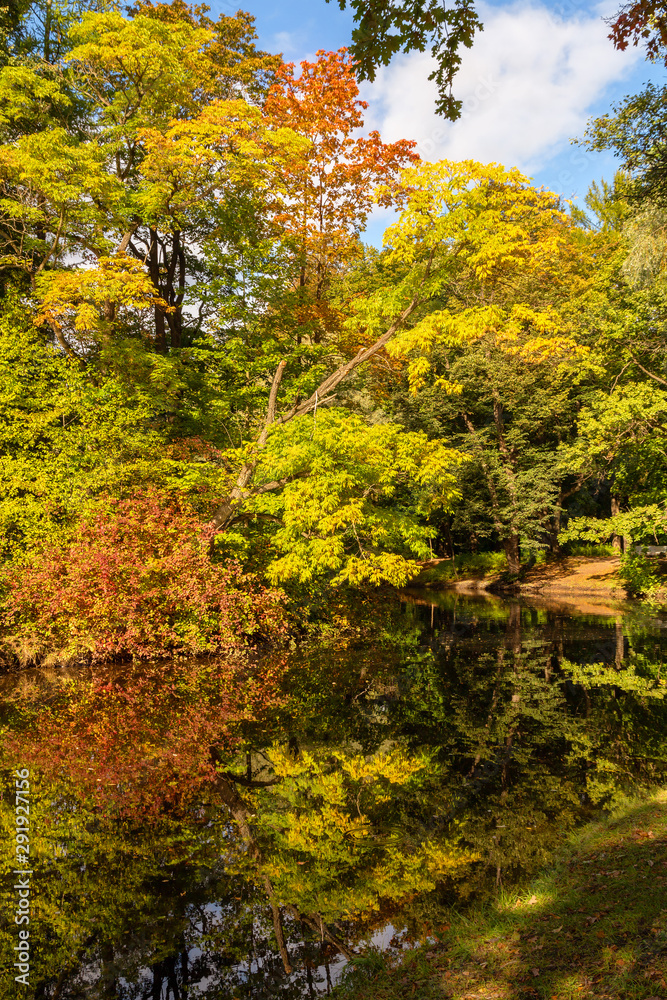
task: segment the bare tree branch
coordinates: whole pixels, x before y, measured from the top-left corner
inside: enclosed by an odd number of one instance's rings
[[[278,390],[286,364],[285,360],[281,361],[275,374],[270,393],[265,424],[256,442],[256,452],[251,461],[245,463],[240,471],[235,485],[228,496],[218,507],[210,523],[214,534],[226,528],[231,522],[246,499],[251,495],[258,495],[281,487],[286,481],[277,481],[273,484],[265,484],[257,490],[248,491],[247,487],[253,476],[259,460],[259,452],[265,447],[269,430],[274,423],[284,425],[297,417],[305,415],[329,400],[335,388],[360,365],[372,358],[385,346],[421,302],[421,296],[418,290],[408,305],[386,331],[369,347],[360,349],[358,353],[324,380],[307,400],[295,403],[291,410],[276,419],[276,410]],[[429,259],[423,281],[428,276],[432,259]]]
[[[660,384],[667,386],[667,380],[664,379],[652,373],[642,366],[633,355],[631,355],[633,362],[648,376],[656,381]]]

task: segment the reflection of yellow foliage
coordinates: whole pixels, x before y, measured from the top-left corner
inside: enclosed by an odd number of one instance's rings
[[[335,752],[333,756],[338,759],[344,772],[348,774],[352,780],[371,785],[382,778],[392,784],[404,784],[408,779],[422,771],[425,765],[425,760],[418,758],[409,758],[401,748],[394,748],[385,753],[380,752],[367,758],[360,755],[348,756],[341,751]]]
[[[407,835],[400,821],[393,822],[387,811],[396,796],[397,787],[418,789],[419,783],[428,779],[428,758],[409,754],[400,747],[388,745],[370,756],[337,748],[315,752],[304,750],[297,759],[282,747],[275,747],[271,755],[276,775],[283,781],[258,794],[255,821],[269,839],[270,847],[263,852],[262,874],[269,877],[278,897],[309,912],[320,912],[326,920],[357,919],[378,911],[383,901],[397,901],[434,888],[440,878],[459,875],[476,856],[461,851],[455,844]]]

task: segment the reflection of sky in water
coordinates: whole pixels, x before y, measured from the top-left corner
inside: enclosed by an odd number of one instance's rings
[[[405,939],[406,930],[397,931],[393,924],[389,923],[368,938],[361,940],[356,950],[362,955],[369,948],[385,952],[393,952],[409,948],[409,944]],[[338,956],[329,963],[328,968],[323,964],[312,969],[312,986],[317,993],[325,994],[339,982],[347,962],[343,956]],[[249,975],[262,973],[266,967],[266,963],[259,958],[251,963],[243,962],[228,967],[235,973],[238,982],[248,981]],[[150,968],[143,968],[139,973],[133,984],[123,978],[119,979],[119,983],[123,989],[129,991],[132,985],[139,986],[144,993],[153,980]],[[217,986],[216,977],[205,977],[195,984],[189,984],[188,996],[204,995],[206,990]],[[191,965],[207,954],[213,956],[214,952],[205,953],[200,947],[188,948],[188,960]],[[304,969],[296,968],[290,976],[284,978],[283,982],[297,985],[304,980]],[[214,920],[220,917],[222,908],[215,904],[209,904],[200,908]],[[300,959],[297,947],[288,948],[290,957],[298,967]],[[161,1000],[167,1000],[168,993],[166,985],[162,990]],[[98,977],[93,973],[89,981],[94,982]]]

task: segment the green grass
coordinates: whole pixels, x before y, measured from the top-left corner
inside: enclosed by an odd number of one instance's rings
[[[568,543],[566,551],[570,556],[579,557],[597,558],[618,556],[619,552],[613,548],[612,544],[597,544],[575,543]]]
[[[506,572],[507,568],[507,562],[504,553],[487,552],[477,554],[465,553],[457,555],[454,561],[448,560],[424,569],[413,582],[419,585],[436,587],[439,585],[453,582],[457,579],[481,578]]]
[[[399,959],[372,954],[349,967],[344,980],[332,995],[339,1000],[516,1000],[656,1000],[667,997],[667,790],[644,801],[633,801],[602,823],[589,824],[567,843],[559,860],[519,894],[500,896],[495,902],[465,916],[454,913],[436,935],[437,943],[406,952]]]
[[[486,552],[477,554],[467,553],[457,554],[454,561],[446,560],[436,565],[425,568],[413,582],[417,585],[436,587],[449,584],[457,580],[470,579],[481,579],[491,576],[497,576],[507,572],[507,561],[504,552]],[[533,553],[535,566],[545,562],[547,558],[546,552],[542,550]],[[527,558],[524,554],[523,565],[527,563]]]

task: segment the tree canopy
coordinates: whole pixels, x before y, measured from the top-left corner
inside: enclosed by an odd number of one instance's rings
[[[260,642],[269,606],[285,615],[299,588],[404,585],[434,556],[499,547],[512,577],[543,550],[556,553],[569,520],[594,517],[613,536],[612,515],[661,507],[663,224],[654,134],[660,96],[592,126],[589,143],[627,143],[625,170],[590,190],[585,211],[571,208],[511,167],[467,161],[420,162],[410,141],[385,142],[377,132],[364,133],[358,77],[365,72],[354,51],[322,52],[297,67],[255,48],[253,20],[243,13],[211,20],[205,8],[172,5],[143,3],[128,11],[68,8],[50,22],[28,19],[0,74],[0,228],[3,301],[0,378],[4,424],[0,484],[11,649],[44,649],[29,639],[45,627],[63,657],[146,650],[211,649],[231,639],[228,609],[248,620],[238,635]],[[158,601],[167,624],[134,636],[82,563],[91,544],[98,570],[118,557],[120,523],[127,526],[127,548],[151,564],[147,576],[119,572],[118,607]],[[376,205],[395,212],[380,250],[363,245],[364,226]],[[189,584],[175,602],[169,594],[169,536]],[[48,580],[72,612],[61,616],[37,605]],[[437,16],[433,31],[474,15],[465,3]],[[257,605],[242,612],[235,581],[243,579]],[[229,604],[212,599],[213,579],[229,590]],[[99,603],[82,599],[87,586]]]

